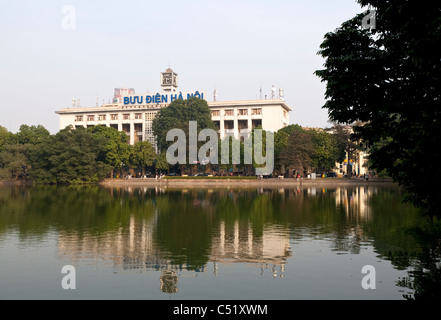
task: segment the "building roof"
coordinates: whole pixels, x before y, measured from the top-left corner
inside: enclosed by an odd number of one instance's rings
[[[104,104],[103,106],[95,107],[78,107],[66,108],[59,110],[54,113],[58,114],[87,113],[97,112],[95,113],[106,112],[131,111],[138,110],[138,111],[155,109],[162,108],[168,105],[160,104],[153,104],[136,106],[127,106],[120,104]],[[223,101],[207,102],[210,108],[235,107],[246,106],[257,107],[262,106],[279,105],[283,107],[286,111],[293,111],[283,100],[279,99],[267,99],[265,100],[245,100],[227,101]]]

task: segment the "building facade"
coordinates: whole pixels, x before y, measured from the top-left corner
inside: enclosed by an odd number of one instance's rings
[[[172,69],[168,69],[160,75],[162,91],[158,93],[136,95],[134,89],[116,88],[113,103],[94,107],[79,107],[75,106],[55,111],[60,117],[60,130],[70,126],[74,128],[96,126],[100,125],[115,128],[126,133],[130,138],[130,144],[134,144],[139,141],[149,141],[156,148],[156,140],[152,128],[153,119],[160,110],[166,107],[173,101],[177,99],[187,99],[191,97],[198,97],[206,100],[206,93],[197,91],[191,92],[177,92],[178,76]],[[260,126],[265,130],[276,132],[289,124],[289,113],[291,109],[284,100],[280,99],[265,100],[217,101],[207,102],[211,111],[212,119],[219,128],[219,137],[222,139],[228,136],[233,136],[237,139],[248,136],[253,128]]]

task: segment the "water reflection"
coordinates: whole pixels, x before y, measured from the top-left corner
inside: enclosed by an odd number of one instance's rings
[[[397,280],[397,286],[412,289],[415,293],[404,298],[439,297],[440,279],[440,225],[431,223],[415,209],[401,203],[398,188],[392,187],[359,186],[355,187],[318,188],[314,187],[234,189],[175,189],[163,187],[147,188],[64,188],[48,187],[30,188],[26,187],[0,188],[0,236],[12,231],[17,232],[22,243],[34,243],[56,233],[59,256],[74,261],[85,261],[98,264],[109,264],[124,271],[159,272],[160,291],[171,293],[179,292],[179,278],[182,271],[197,273],[209,271],[216,275],[229,265],[240,264],[255,268],[260,276],[283,278],[288,263],[296,249],[296,244],[303,241],[325,240],[336,254],[359,254],[362,247],[368,245],[373,246],[379,257],[391,261],[396,269],[409,270],[408,277]]]

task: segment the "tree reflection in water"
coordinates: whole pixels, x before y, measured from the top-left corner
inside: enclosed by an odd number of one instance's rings
[[[401,203],[399,189],[395,187],[381,187],[369,186],[330,188],[306,187],[302,188],[206,189],[137,188],[61,187],[4,187],[0,188],[0,236],[11,230],[17,230],[21,242],[37,242],[54,232],[58,234],[58,247],[61,254],[77,259],[98,257],[126,270],[139,269],[161,271],[160,287],[163,292],[178,292],[178,270],[203,272],[209,262],[214,264],[217,274],[220,263],[242,263],[258,267],[269,272],[272,276],[283,277],[285,266],[295,247],[295,242],[306,238],[323,239],[331,243],[335,253],[359,254],[362,247],[369,243],[381,258],[389,260],[398,270],[407,270],[409,277],[397,279],[397,286],[410,289],[414,294],[403,294],[406,299],[440,299],[441,272],[440,267],[440,248],[441,230],[439,221],[433,221],[411,206]]]

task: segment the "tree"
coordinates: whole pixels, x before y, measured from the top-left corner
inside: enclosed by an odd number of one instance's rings
[[[99,126],[95,126],[87,129],[96,137],[103,139],[105,146],[100,156],[100,160],[110,165],[111,167],[111,177],[113,177],[113,169],[121,169],[124,165],[128,165],[130,161],[131,151],[132,146],[128,144],[129,138],[126,133],[118,131],[118,130],[112,127]]]
[[[32,172],[33,164],[37,159],[35,155],[40,146],[50,138],[50,132],[40,125],[36,126],[21,125],[18,134],[13,134],[9,132],[4,128],[0,126],[0,166],[2,173],[0,174],[3,178],[12,179],[27,179]]]
[[[356,156],[357,144],[352,140],[350,129],[340,124],[336,123],[330,130],[332,131],[332,135],[334,136],[336,145],[336,162],[343,162],[347,157],[355,160]]]
[[[142,168],[142,176],[146,175],[145,174],[145,167],[152,166],[154,162],[155,156],[156,158],[156,153],[152,145],[147,141],[140,141],[136,143],[133,147],[131,157],[130,156],[131,161],[130,162],[136,167]]]
[[[303,174],[303,173],[311,168],[313,164],[312,157],[314,153],[314,146],[312,140],[312,136],[303,130],[295,130],[289,135],[287,144],[284,148],[280,155],[280,162],[290,169],[296,170],[299,174]]]
[[[293,132],[297,130],[303,130],[301,126],[297,124],[293,125],[289,125],[279,130],[275,133],[274,140],[274,154],[276,159],[278,159],[281,153],[288,143],[288,138],[292,132]]]
[[[43,142],[50,136],[50,132],[41,125],[33,126],[25,125],[21,125],[19,131],[16,135],[18,139],[18,143],[23,144],[30,144],[35,145],[39,144]]]
[[[24,145],[15,144],[11,144],[6,146],[3,151],[0,151],[0,178],[9,179],[22,179],[26,178],[28,170],[31,166],[29,155],[29,149]]]
[[[157,138],[158,146],[161,151],[166,151],[167,149],[173,142],[166,141],[166,134],[172,129],[180,129],[184,131],[186,135],[188,145],[189,129],[189,121],[197,121],[197,134],[203,129],[211,129],[216,130],[216,127],[214,123],[211,119],[211,113],[208,104],[205,100],[194,97],[186,100],[182,100],[178,99],[169,104],[169,106],[160,110],[153,121],[153,131]]]
[[[160,171],[168,171],[170,166],[168,162],[167,163],[166,152],[164,151],[162,152],[156,156],[155,162],[155,166],[156,170]]]
[[[312,156],[312,166],[317,168],[320,172],[332,170],[335,166],[338,151],[337,146],[337,142],[335,136],[323,131],[317,131],[311,130],[308,134],[311,134],[313,146],[314,150]]]
[[[325,96],[327,100],[324,106],[327,110],[331,120],[341,123],[351,124],[359,120],[362,124],[354,126],[354,138],[360,141],[370,149],[370,159],[373,167],[379,171],[385,169],[391,177],[403,187],[407,194],[407,198],[416,206],[424,209],[431,214],[441,215],[441,189],[432,187],[432,182],[441,180],[441,173],[438,167],[441,157],[441,64],[439,45],[441,41],[441,4],[437,2],[428,2],[423,5],[417,0],[401,1],[357,0],[363,6],[372,5],[376,10],[376,19],[375,28],[364,28],[366,13],[358,15],[352,19],[345,22],[336,31],[327,33],[318,53],[326,59],[323,69],[315,72],[326,84]]]
[[[215,125],[211,118],[211,112],[206,101],[195,97],[185,100],[177,99],[170,103],[168,107],[161,109],[157,114],[153,121],[152,127],[155,135],[157,137],[158,147],[161,152],[166,152],[170,145],[174,144],[174,141],[167,141],[166,138],[168,132],[173,129],[179,129],[185,132],[186,142],[186,164],[180,164],[183,172],[184,168],[193,165],[190,161],[189,139],[190,135],[190,121],[196,121],[197,123],[196,134],[199,134],[202,129],[210,129],[217,130]],[[197,151],[201,146],[207,142],[197,142]],[[192,156],[197,156],[197,154]]]
[[[5,146],[11,143],[12,135],[14,135],[7,130],[7,129],[2,126],[0,126],[0,151],[2,151]]]
[[[106,177],[110,170],[110,166],[100,159],[106,147],[106,139],[102,136],[95,135],[86,129],[81,127],[74,130],[69,127],[60,131],[47,142],[49,144],[46,167],[35,168],[39,172],[47,170],[47,175],[43,176],[37,176],[37,181],[45,183],[70,184],[73,183],[89,183],[96,182]]]

